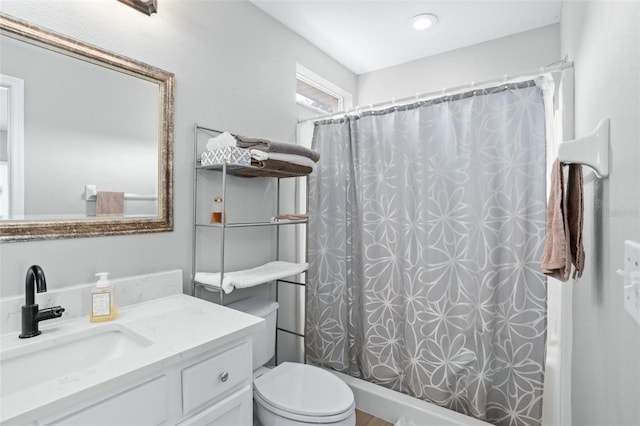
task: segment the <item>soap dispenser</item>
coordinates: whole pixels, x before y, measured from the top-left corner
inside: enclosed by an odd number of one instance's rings
[[[115,319],[117,316],[117,308],[115,303],[113,287],[108,279],[109,272],[102,272],[95,275],[100,278],[91,293],[91,303],[90,322],[96,322],[109,321]]]

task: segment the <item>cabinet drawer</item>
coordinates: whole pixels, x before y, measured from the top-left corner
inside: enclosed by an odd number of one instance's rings
[[[252,404],[253,406],[251,386],[246,384],[241,390],[223,399],[210,407],[180,423],[179,426],[228,426],[232,425],[243,426],[248,426],[252,424]]]
[[[247,342],[187,367],[182,370],[183,414],[188,415],[201,408],[205,404],[210,404],[227,392],[244,382],[251,382],[251,343]]]

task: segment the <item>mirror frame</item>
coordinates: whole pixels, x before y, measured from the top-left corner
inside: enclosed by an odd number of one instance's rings
[[[93,218],[86,220],[46,220],[0,221],[0,242],[85,237],[162,232],[173,231],[173,149],[174,127],[174,74],[126,57],[54,32],[10,16],[0,13],[0,34],[19,39],[82,60],[158,84],[160,92],[159,142],[158,197],[158,216],[130,218],[125,217],[111,218]]]

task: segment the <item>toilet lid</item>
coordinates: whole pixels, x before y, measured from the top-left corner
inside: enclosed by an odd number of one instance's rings
[[[341,380],[329,372],[317,367],[303,364],[285,362],[258,378],[254,382],[254,392],[270,405],[278,409],[294,414],[306,416],[331,416],[347,412],[354,407],[354,397],[350,388]]]

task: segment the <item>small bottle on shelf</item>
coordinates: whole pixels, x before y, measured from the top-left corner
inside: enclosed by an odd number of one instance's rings
[[[212,203],[211,208],[211,215],[210,222],[213,223],[222,223],[222,198],[218,196],[219,197],[215,197]]]

